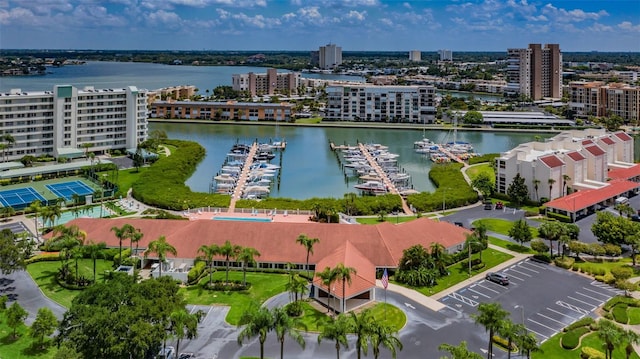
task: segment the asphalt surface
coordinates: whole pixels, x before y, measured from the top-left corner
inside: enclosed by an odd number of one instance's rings
[[[7,295],[9,298],[8,306],[17,300],[20,305],[30,314],[25,322],[29,325],[34,321],[39,308],[47,307],[51,309],[58,319],[61,319],[66,311],[66,308],[51,300],[43,294],[29,274],[25,271],[18,271],[8,275],[0,275],[0,295]]]
[[[15,235],[25,232],[27,232],[27,236],[34,237],[34,235],[27,227],[22,221],[18,221],[12,222],[14,221],[6,223],[0,225],[0,231],[7,229],[11,230]]]

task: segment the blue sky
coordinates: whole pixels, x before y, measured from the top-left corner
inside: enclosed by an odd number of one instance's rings
[[[390,0],[81,0],[0,0],[0,48],[75,49],[207,50],[311,50],[330,42],[340,45],[344,51],[407,51],[413,49],[432,51],[445,48],[457,51],[504,51],[510,47],[526,47],[528,43],[560,43],[562,51],[640,51],[640,0],[573,1],[565,0],[428,0],[412,1]]]

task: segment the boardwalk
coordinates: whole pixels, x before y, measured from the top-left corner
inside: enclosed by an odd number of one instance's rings
[[[460,163],[464,165],[466,165],[466,163],[457,156],[451,153],[450,151],[446,150],[444,146],[442,145],[437,145],[438,149],[438,151],[444,154],[450,158],[454,161]]]
[[[241,173],[234,190],[228,209],[228,213],[233,213],[235,210],[236,202],[241,196],[244,189],[253,159],[256,154],[258,147],[258,143],[253,143],[249,152],[247,156]]]
[[[391,194],[395,194],[400,196],[404,212],[408,215],[413,215],[413,213],[406,202],[406,200],[401,196],[394,183],[390,181],[385,172],[381,168],[377,162],[372,156],[364,144],[359,143],[360,150],[367,160],[369,164],[375,171],[380,179],[388,189]]]

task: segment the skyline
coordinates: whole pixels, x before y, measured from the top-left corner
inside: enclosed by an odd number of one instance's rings
[[[419,50],[425,52],[448,48],[454,51],[504,51],[508,48],[524,48],[530,43],[559,43],[562,51],[605,51],[640,52],[640,2],[636,0],[592,1],[555,0],[537,1],[523,0],[425,1],[365,0],[120,0],[91,1],[81,0],[44,0],[33,2],[18,0],[0,0],[0,49],[196,50],[255,50],[310,51],[328,43],[335,43],[347,51],[402,51]]]

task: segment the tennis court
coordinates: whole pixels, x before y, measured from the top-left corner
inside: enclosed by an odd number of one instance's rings
[[[46,187],[48,189],[54,194],[59,197],[65,198],[68,201],[72,200],[74,194],[80,196],[84,196],[89,195],[94,193],[93,189],[81,181],[77,180],[76,181],[64,182],[63,183],[47,184]]]
[[[32,187],[25,187],[21,188],[13,189],[8,190],[0,191],[0,203],[5,207],[12,207],[15,209],[21,209],[27,206],[31,203],[36,200],[46,203],[46,199],[42,196]]]

